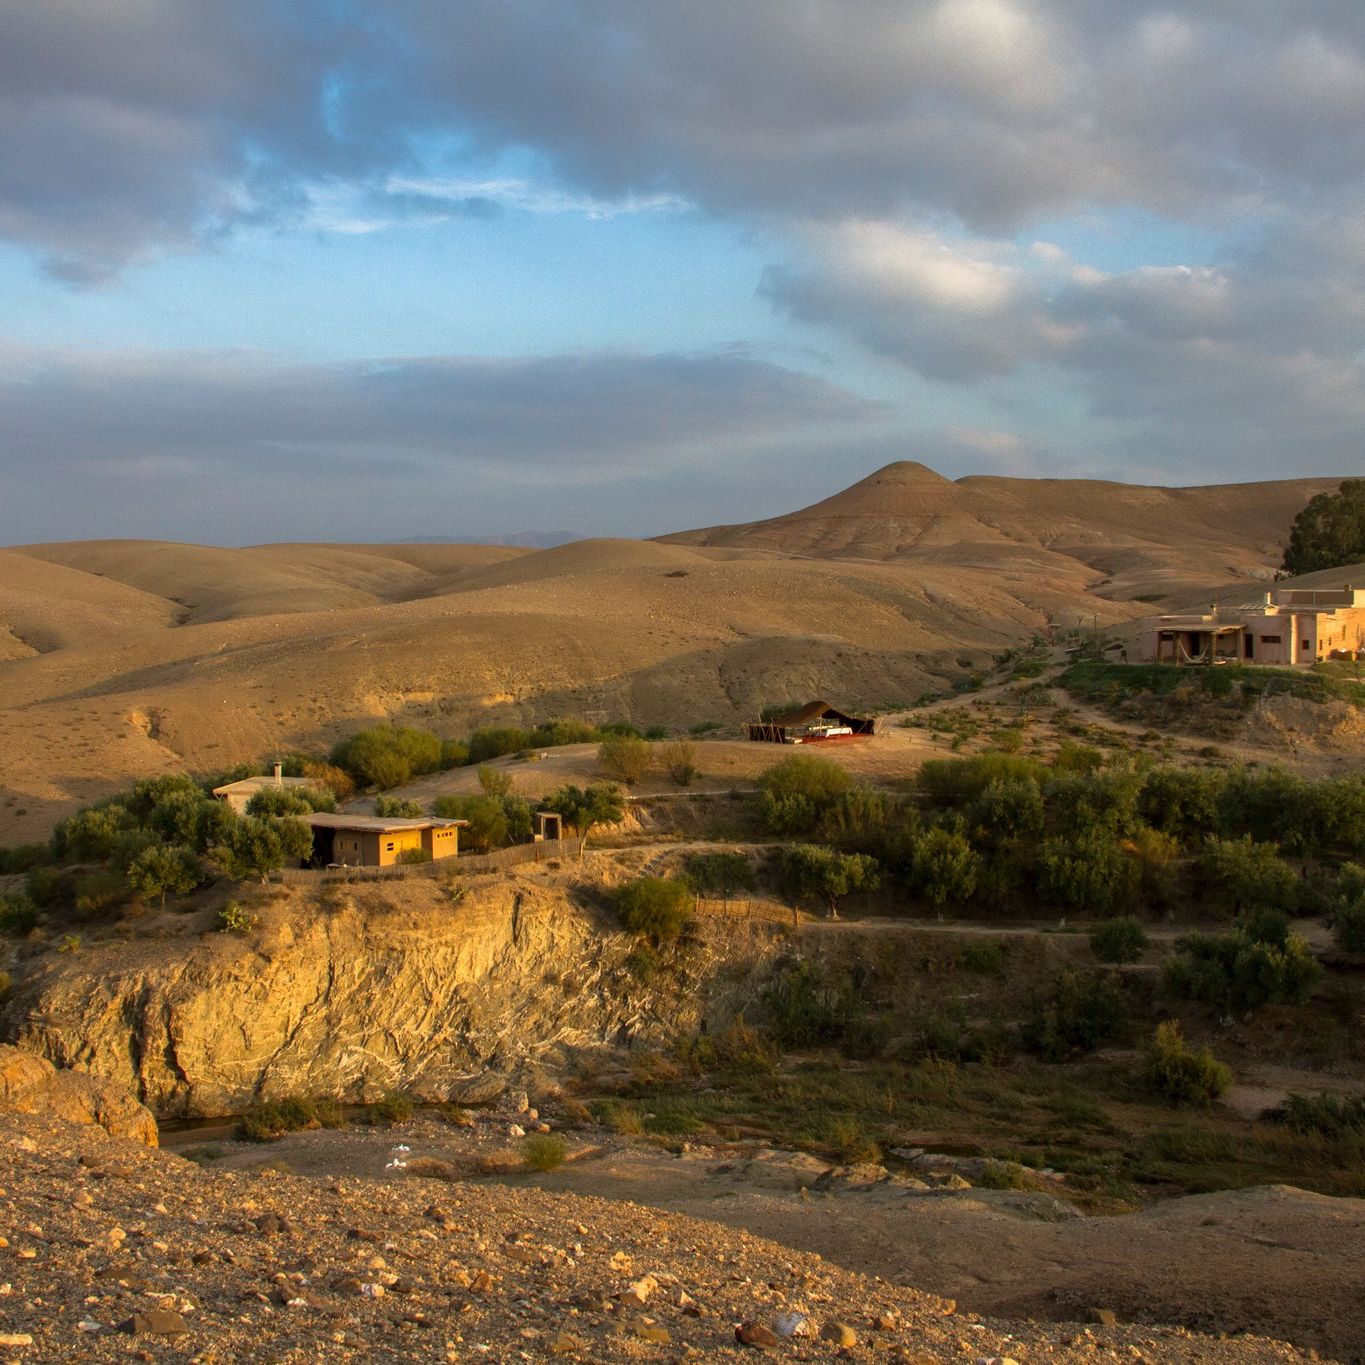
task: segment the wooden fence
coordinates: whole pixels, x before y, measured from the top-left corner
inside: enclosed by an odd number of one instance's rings
[[[695,912],[700,917],[776,922],[796,927],[800,919],[799,912],[772,900],[730,899],[696,897],[695,902]]]
[[[318,869],[283,868],[274,874],[274,879],[286,884],[303,885],[338,882],[366,882],[382,880],[482,874],[517,865],[540,862],[576,855],[579,840],[545,840],[533,843],[516,845],[481,855],[465,855],[428,862],[397,864],[381,867],[341,867]]]

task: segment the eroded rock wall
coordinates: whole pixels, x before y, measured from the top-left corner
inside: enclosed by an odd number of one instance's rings
[[[484,1069],[560,1064],[578,1051],[659,1041],[697,1027],[706,1012],[719,1020],[742,1006],[753,992],[749,969],[781,949],[776,935],[757,927],[737,953],[735,944],[691,946],[644,985],[625,963],[636,942],[572,889],[509,876],[473,885],[458,904],[437,883],[421,879],[289,895],[267,908],[260,928],[246,938],[212,932],[143,943],[89,945],[76,954],[51,955],[23,982],[6,1012],[7,1030],[27,1051],[125,1084],[159,1115],[200,1117],[236,1113],[263,1097],[315,1093],[366,1103],[396,1089],[442,1101]]]

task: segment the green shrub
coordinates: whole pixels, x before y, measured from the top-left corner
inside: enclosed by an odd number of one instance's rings
[[[1344,1095],[1326,1093],[1314,1095],[1291,1095],[1267,1117],[1302,1135],[1318,1135],[1333,1141],[1365,1135],[1365,1095]]]
[[[291,787],[281,788],[265,788],[253,795],[247,805],[245,814],[252,816],[280,816],[303,815],[315,812],[335,812],[337,803],[335,796],[328,787]],[[179,838],[184,839],[193,832],[191,830],[160,830],[167,839]]]
[[[1144,776],[1138,799],[1138,813],[1146,824],[1187,843],[1200,840],[1220,830],[1219,800],[1227,779],[1222,774],[1211,770],[1167,766],[1152,768]]]
[[[1092,928],[1089,937],[1091,950],[1099,961],[1112,964],[1131,963],[1141,960],[1148,948],[1149,940],[1141,921],[1132,916],[1120,916],[1099,923]]]
[[[1278,845],[1271,843],[1257,843],[1248,835],[1241,838],[1225,840],[1213,837],[1206,840],[1199,861],[1199,875],[1205,901],[1232,915],[1248,909],[1270,908],[1288,912],[1294,908],[1299,894],[1298,879],[1291,868],[1279,856]]]
[[[388,1126],[398,1126],[406,1122],[412,1117],[414,1106],[412,1099],[406,1094],[399,1092],[392,1092],[371,1106],[368,1112],[369,1120],[373,1123]]]
[[[531,1169],[542,1172],[552,1171],[563,1165],[567,1157],[567,1146],[562,1138],[553,1134],[533,1134],[527,1138],[524,1147],[524,1155],[527,1166]]]
[[[414,776],[436,771],[442,766],[442,743],[436,735],[417,727],[377,726],[362,731],[339,743],[332,752],[332,761],[363,784],[383,789],[404,785]]]
[[[124,903],[128,896],[128,886],[121,877],[108,869],[76,875],[70,882],[71,906],[81,918],[94,919]]]
[[[181,845],[154,844],[144,850],[129,864],[126,874],[128,886],[145,898],[158,897],[164,909],[167,894],[186,895],[196,889],[204,877],[199,859],[192,849]],[[79,898],[76,907],[81,908]]]
[[[1253,941],[1237,930],[1222,935],[1192,934],[1179,939],[1165,970],[1165,987],[1172,993],[1242,1015],[1267,1004],[1301,1004],[1306,1001],[1322,970],[1303,939],[1291,933],[1283,946]]]
[[[1048,771],[1038,760],[1015,754],[994,752],[963,759],[939,759],[926,761],[921,767],[917,776],[917,784],[931,805],[943,809],[961,809],[978,800],[993,783],[1031,782],[1038,787]]]
[[[244,907],[237,900],[230,900],[218,913],[219,932],[245,934],[255,928],[259,922],[259,916]]]
[[[397,864],[406,866],[426,864],[433,861],[431,852],[422,847],[415,847],[400,851],[395,860]]]
[[[968,818],[969,825],[980,830],[988,842],[997,843],[1004,839],[1019,837],[1035,837],[1041,834],[1045,820],[1045,806],[1042,791],[1033,779],[996,779],[989,783],[978,799],[972,804]]]
[[[28,895],[22,892],[0,895],[0,933],[18,937],[26,935],[36,927],[39,915],[38,909]]]
[[[1044,786],[1043,794],[1059,833],[1077,839],[1090,839],[1104,834],[1112,840],[1129,835],[1139,826],[1138,802],[1142,779],[1135,771],[1126,769],[1103,772],[1056,770]]]
[[[424,817],[425,812],[420,802],[413,799],[380,795],[374,799],[374,813],[377,817],[386,818],[415,819]]]
[[[0,847],[0,875],[21,875],[49,862],[52,856],[50,846],[42,844],[30,844],[7,847]]]
[[[538,746],[535,735],[530,731],[514,727],[491,727],[476,730],[470,735],[466,761],[470,764],[481,764],[498,757],[522,752]]]
[[[787,757],[764,772],[759,779],[760,789],[774,798],[797,797],[809,802],[817,813],[821,812],[854,784],[847,771],[831,760],[812,755],[798,754]]]
[[[468,824],[460,833],[461,848],[471,852],[482,853],[505,846],[508,842],[509,828],[506,807],[496,796],[449,794],[436,799],[434,810],[442,818],[467,820]]]
[[[1024,1045],[1048,1061],[1061,1062],[1086,1054],[1124,1037],[1128,1026],[1127,1004],[1120,987],[1103,975],[1065,971],[1057,979],[1051,989],[1035,998],[1021,1031]]]
[[[727,901],[738,891],[752,891],[756,885],[755,872],[747,856],[741,853],[716,852],[690,855],[686,865],[686,876],[689,883],[699,895],[711,895]]]
[[[338,1128],[344,1125],[344,1117],[339,1106],[334,1101],[312,1097],[287,1096],[280,1099],[262,1102],[249,1110],[241,1119],[238,1129],[239,1136],[247,1140],[263,1142],[275,1140],[286,1133],[320,1127]]]
[[[1344,953],[1365,954],[1365,867],[1352,863],[1341,867],[1331,898],[1329,913],[1336,944]]]
[[[690,918],[693,908],[693,895],[686,882],[675,878],[641,877],[622,885],[616,893],[616,909],[624,927],[631,932],[649,937],[656,943],[677,938]]]
[[[1159,1025],[1147,1052],[1143,1074],[1146,1085],[1173,1105],[1207,1103],[1223,1094],[1232,1082],[1232,1074],[1228,1067],[1216,1060],[1208,1048],[1194,1049],[1184,1040],[1178,1020],[1167,1020]]]
[[[1003,979],[1007,969],[1006,944],[999,940],[979,940],[967,943],[960,951],[958,960],[962,970]]]
[[[511,794],[514,787],[513,775],[504,769],[499,769],[483,764],[478,767],[476,776],[481,790],[485,795],[501,799]]]
[[[1137,865],[1111,831],[1099,831],[1070,838],[1045,840],[1039,849],[1037,887],[1039,896],[1047,903],[1077,914],[1104,915],[1130,904],[1136,896],[1140,873]]]
[[[652,761],[653,751],[651,745],[642,738],[622,735],[609,737],[600,744],[597,756],[599,764],[610,778],[629,785],[637,783],[649,768]]]
[[[832,845],[846,851],[876,854],[883,852],[895,807],[884,793],[869,789],[856,787],[841,794],[824,808],[818,819],[816,833],[821,842]]]

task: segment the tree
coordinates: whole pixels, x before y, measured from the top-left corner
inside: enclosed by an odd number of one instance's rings
[[[1043,842],[1038,854],[1038,894],[1048,903],[1073,912],[1103,915],[1128,903],[1135,895],[1140,877],[1139,867],[1111,832],[1097,832],[1068,839],[1050,839]]]
[[[194,890],[202,879],[200,864],[192,849],[181,845],[158,843],[146,848],[129,864],[126,875],[130,887],[145,899],[157,895],[164,909],[167,892],[183,896]]]
[[[1263,908],[1292,912],[1298,900],[1299,882],[1291,867],[1280,858],[1276,843],[1255,843],[1249,835],[1241,839],[1223,840],[1212,838],[1207,840],[1200,858],[1199,873],[1208,900],[1226,912],[1236,913]]]
[[[856,892],[876,890],[880,883],[880,868],[875,858],[865,854],[841,853],[828,847],[803,844],[785,850],[783,858],[784,880],[796,895],[808,895],[823,902],[831,919],[837,919],[840,900]]]
[[[245,813],[250,816],[267,817],[279,817],[308,814],[317,811],[333,812],[336,808],[336,800],[330,790],[291,786],[278,788],[268,787],[256,792],[249,800]]]
[[[1112,964],[1140,962],[1148,947],[1148,937],[1141,922],[1133,916],[1119,916],[1099,923],[1091,929],[1089,939],[1092,952],[1099,961]]]
[[[78,811],[57,826],[52,838],[52,851],[57,858],[81,861],[103,861],[111,856],[117,837],[134,826],[133,816],[121,802],[112,802]]]
[[[502,801],[493,796],[466,794],[451,794],[439,798],[435,805],[435,813],[442,818],[461,819],[468,821],[460,836],[461,845],[472,852],[483,853],[502,847],[508,842],[508,821]]]
[[[1312,498],[1294,520],[1282,564],[1282,572],[1287,575],[1298,575],[1355,563],[1365,559],[1365,480],[1344,480],[1336,494],[1322,493]]]
[[[412,799],[380,795],[375,798],[374,805],[375,816],[385,818],[421,818],[425,813],[420,803]],[[253,813],[249,805],[248,812]]]
[[[949,903],[960,904],[970,899],[976,888],[981,860],[963,833],[936,826],[928,830],[915,841],[911,858],[911,880],[913,887],[937,909],[942,911]]]
[[[291,859],[305,859],[312,851],[312,831],[297,819],[288,818],[276,821],[257,817],[244,817],[229,829],[224,840],[213,848],[210,855],[212,860],[226,876],[235,879],[257,876],[265,884],[271,873],[281,868]]]
[[[591,830],[601,824],[616,824],[624,818],[624,802],[619,788],[612,784],[603,783],[581,788],[571,785],[560,788],[550,794],[544,802],[545,809],[559,814],[564,822],[578,833],[580,840],[579,856],[582,857]]]
[[[1365,867],[1352,863],[1341,868],[1331,899],[1330,918],[1337,947],[1344,952],[1354,954],[1365,954]]]
[[[630,786],[638,781],[648,769],[652,760],[652,749],[650,744],[642,738],[632,735],[613,735],[604,740],[599,746],[598,761],[607,775]]]
[[[336,746],[332,755],[333,762],[365,784],[381,789],[404,785],[412,776],[436,771],[442,766],[442,746],[438,736],[417,727],[377,726],[359,732]]]

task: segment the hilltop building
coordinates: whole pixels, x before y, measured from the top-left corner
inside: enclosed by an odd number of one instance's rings
[[[1321,660],[1365,658],[1365,591],[1348,585],[1338,589],[1285,588],[1266,593],[1262,605],[1221,614],[1216,604],[1208,615],[1164,616],[1147,621],[1143,633],[1142,660],[1183,664],[1252,663],[1257,664],[1310,665]]]

